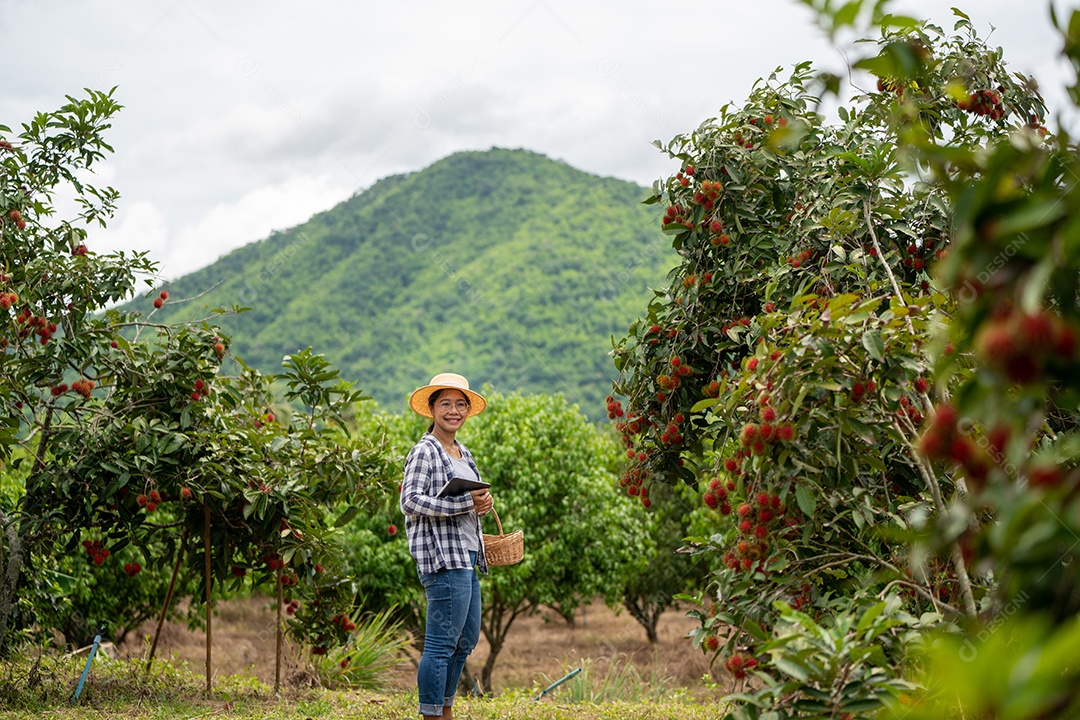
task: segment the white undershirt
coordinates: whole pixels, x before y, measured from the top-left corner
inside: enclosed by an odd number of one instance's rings
[[[453,517],[464,539],[467,551],[480,552],[479,522],[477,514],[473,511]],[[453,469],[453,477],[469,480],[478,481],[479,477],[464,458],[455,458],[450,456]]]

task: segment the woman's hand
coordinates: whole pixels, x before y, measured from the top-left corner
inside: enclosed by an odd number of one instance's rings
[[[475,510],[479,516],[483,516],[491,510],[493,506],[493,499],[488,489],[471,490]]]

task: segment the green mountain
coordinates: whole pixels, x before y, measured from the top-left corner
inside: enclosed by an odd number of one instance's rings
[[[628,182],[591,175],[530,151],[494,149],[454,154],[418,172],[390,177],[301,225],[236,250],[207,267],[168,284],[170,300],[154,319],[167,322],[208,316],[207,308],[249,306],[251,311],[218,319],[233,341],[231,351],[264,372],[280,372],[282,356],[310,345],[389,410],[404,409],[407,393],[440,371],[463,373],[476,388],[487,382],[499,391],[562,392],[592,418],[599,418],[615,372],[608,353],[612,334],[620,338],[677,258],[659,230],[655,206],[641,205],[649,190]],[[149,311],[149,300],[141,299],[134,306]]]

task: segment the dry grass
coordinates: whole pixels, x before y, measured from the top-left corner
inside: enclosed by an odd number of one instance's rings
[[[589,659],[593,675],[603,675],[612,662],[633,664],[643,678],[664,678],[670,686],[683,688],[702,700],[718,695],[707,690],[700,678],[708,674],[716,681],[724,681],[722,668],[711,673],[707,658],[692,648],[685,635],[696,623],[680,611],[672,610],[662,616],[658,629],[659,641],[655,648],[649,645],[643,629],[625,612],[618,614],[598,602],[585,608],[572,626],[552,612],[516,620],[495,666],[494,679],[496,694],[512,689],[532,690],[546,685]],[[215,675],[250,675],[272,686],[274,679],[274,611],[269,598],[251,598],[220,603],[213,624],[213,666]],[[165,625],[156,656],[165,659],[173,657],[186,661],[193,672],[204,673],[205,661],[204,633],[175,624]],[[154,631],[149,623],[131,636],[135,639],[118,648],[121,657],[142,657],[148,649],[143,638]],[[416,687],[413,664],[405,662],[394,675],[393,687],[406,692]],[[287,648],[288,662],[282,678],[287,682],[303,674],[293,649]],[[470,670],[478,674],[489,651],[483,637],[470,660]]]
[[[301,682],[305,672],[294,659],[288,666],[280,695],[273,692],[274,656],[274,612],[266,599],[249,599],[221,603],[214,621],[214,691],[207,696],[203,679],[205,654],[204,635],[179,625],[167,626],[159,644],[159,661],[148,676],[143,665],[102,661],[91,673],[78,708],[68,702],[84,662],[79,658],[27,658],[0,666],[0,694],[11,692],[0,715],[14,720],[47,717],[63,720],[78,718],[111,718],[173,720],[197,718],[371,720],[417,717],[414,669],[406,660],[394,678],[394,689],[387,693],[321,691]],[[587,720],[707,720],[724,715],[716,700],[723,694],[700,680],[709,670],[708,661],[683,638],[694,622],[673,610],[662,619],[658,647],[650,647],[641,628],[629,617],[597,604],[588,608],[571,627],[555,614],[518,619],[496,666],[496,698],[459,697],[454,717],[476,720],[555,720],[561,718]],[[559,691],[536,702],[537,691],[579,665],[586,665],[591,687],[615,676],[622,685],[612,701],[570,703],[570,695]],[[139,640],[118,649],[121,656],[142,657],[148,647]],[[478,673],[488,650],[483,643],[474,654],[474,671]],[[662,678],[660,693],[652,692],[655,678]],[[139,635],[154,629],[149,623]]]
[[[685,636],[697,623],[679,611],[671,611],[662,616],[658,629],[657,647],[650,646],[642,628],[625,612],[617,614],[599,602],[582,611],[572,627],[553,612],[515,621],[503,650],[497,659],[494,676],[495,689],[526,688],[548,684],[581,664],[582,660],[592,660],[592,673],[603,674],[611,662],[631,662],[645,678],[656,676],[670,679],[674,685],[698,690],[702,688],[701,676],[711,674],[707,658],[693,648]],[[482,637],[469,666],[478,673],[489,650]]]

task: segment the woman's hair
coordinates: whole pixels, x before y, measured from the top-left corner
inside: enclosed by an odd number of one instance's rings
[[[435,403],[439,397],[447,388],[441,388],[431,393],[428,398],[428,405],[434,414],[434,407]],[[463,393],[466,402],[471,408],[471,402],[467,394]],[[432,432],[434,428],[434,422],[432,421],[428,427],[427,432]]]

